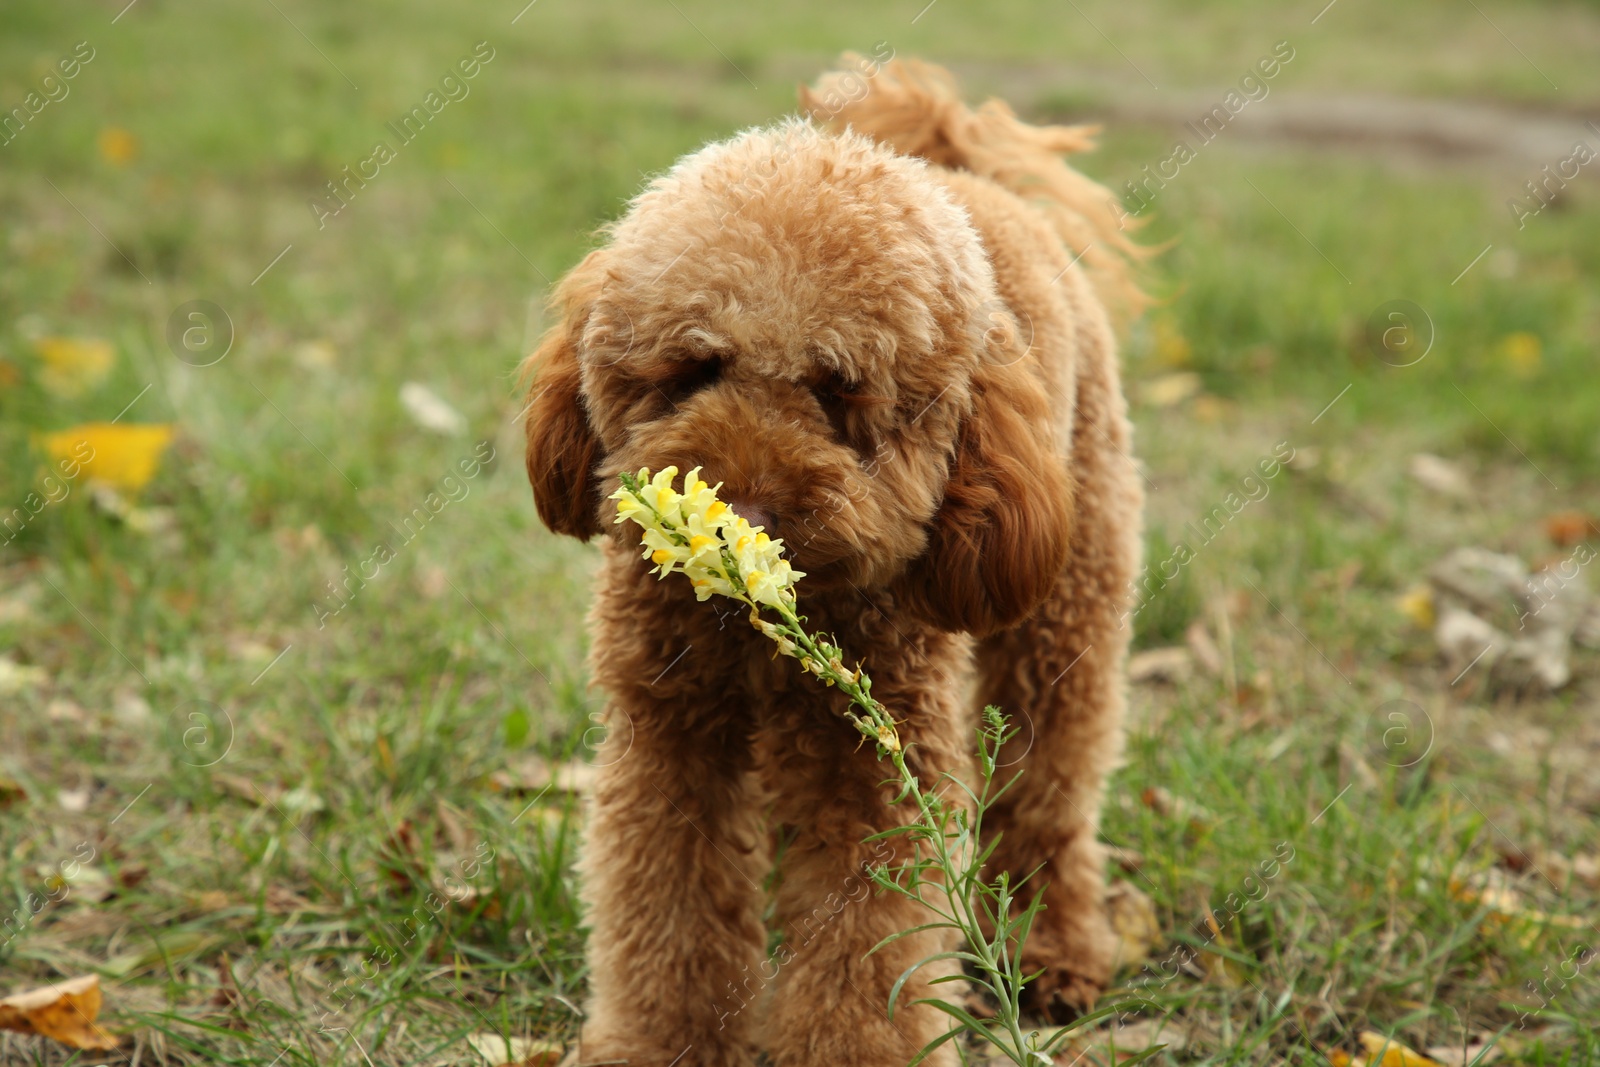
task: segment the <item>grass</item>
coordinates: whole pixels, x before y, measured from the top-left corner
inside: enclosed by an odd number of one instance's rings
[[[109,1022],[144,1063],[471,1063],[465,1035],[487,1031],[571,1041],[585,984],[571,870],[578,798],[545,783],[537,762],[582,759],[598,737],[580,627],[593,553],[539,529],[518,460],[513,367],[539,329],[539,296],[648,174],[706,140],[787,111],[793,87],[841,49],[890,45],[972,69],[974,84],[1037,80],[1034,114],[1072,85],[1084,102],[1161,91],[1222,87],[1284,37],[1301,51],[1274,91],[1409,93],[1580,114],[1600,97],[1591,62],[1600,14],[1591,3],[1340,3],[1324,14],[1257,3],[963,7],[735,9],[552,3],[461,12],[422,4],[193,7],[145,0],[133,8],[11,4],[0,39],[0,106],[16,105],[81,40],[97,54],[12,144],[0,177],[0,509],[20,505],[41,474],[30,435],[92,420],[176,423],[180,435],[139,504],[157,510],[157,529],[139,532],[71,493],[0,550],[0,647],[43,679],[0,695],[0,900],[25,907],[67,860],[92,854],[78,885],[0,946],[4,993],[75,973],[101,974]],[[1423,1048],[1505,1030],[1504,1053],[1519,1064],[1599,1063],[1600,985],[1585,971],[1535,1015],[1527,985],[1558,973],[1587,931],[1495,915],[1462,888],[1493,872],[1519,890],[1525,911],[1592,917],[1596,892],[1549,859],[1599,852],[1595,656],[1579,654],[1575,683],[1553,698],[1500,696],[1442,666],[1394,600],[1449,548],[1474,543],[1546,559],[1542,515],[1597,505],[1600,210],[1586,179],[1519,232],[1504,206],[1539,164],[1394,166],[1379,158],[1220,139],[1160,194],[1149,239],[1175,241],[1153,273],[1161,303],[1128,336],[1126,361],[1150,492],[1150,555],[1157,560],[1282,440],[1298,458],[1139,615],[1141,647],[1169,646],[1198,620],[1224,651],[1226,673],[1136,689],[1128,761],[1114,784],[1104,836],[1144,861],[1119,875],[1153,898],[1168,945],[1200,942],[1208,910],[1222,931],[1192,964],[1126,975],[1110,1003],[1149,1001],[1187,1041],[1170,1063],[1317,1063],[1370,1028]],[[322,230],[306,203],[484,39],[496,50],[477,78]],[[35,337],[104,337],[117,355],[106,381],[72,399],[39,388]],[[462,490],[323,626],[316,606],[452,473]],[[1400,298],[1425,308],[1437,341],[1415,367],[1388,366],[1365,340],[1373,311]],[[173,310],[193,299],[217,303],[232,321],[233,347],[212,367],[180,363],[166,340]],[[1162,131],[1122,126],[1082,166],[1116,186],[1170,149]],[[467,416],[468,434],[452,439],[417,430],[396,399],[407,380],[426,382]],[[1405,476],[1406,458],[1425,449],[1459,461],[1475,480],[1466,502],[1427,495]],[[27,1038],[4,1037],[3,1063],[100,1063]],[[1183,370],[1201,375],[1201,399],[1157,407],[1150,383]],[[1156,786],[1210,814],[1176,819],[1139,799]],[[139,152],[119,165],[96,146],[107,127],[130,131]],[[1538,338],[1537,366],[1507,358],[1517,333]],[[469,480],[457,465],[483,443],[495,457]],[[1409,734],[1391,734],[1395,699],[1413,702]]]

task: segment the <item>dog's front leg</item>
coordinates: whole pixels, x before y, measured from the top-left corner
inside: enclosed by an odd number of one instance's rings
[[[959,985],[929,986],[932,979],[954,972],[947,960],[924,969],[902,989],[891,1020],[887,1010],[890,991],[900,975],[918,961],[955,947],[947,931],[924,931],[871,951],[888,936],[935,920],[932,912],[903,896],[882,892],[871,882],[870,869],[905,863],[910,849],[903,837],[864,842],[872,834],[908,821],[915,815],[909,801],[894,806],[893,766],[880,760],[835,710],[827,710],[801,725],[780,727],[768,757],[775,818],[794,832],[781,858],[775,910],[783,941],[774,957],[778,986],[762,1042],[776,1067],[901,1067],[947,1028],[945,1015],[911,1002],[927,996],[957,996]],[[963,751],[956,742],[955,715],[942,712],[931,720],[916,715],[901,723],[901,739],[914,746],[923,788],[932,788],[942,770],[956,770]],[[956,1061],[948,1045],[925,1062],[942,1067]],[[922,895],[933,900],[940,888],[927,884]],[[891,684],[879,683],[874,692],[892,693]],[[914,705],[896,701],[892,706],[900,710]]]
[[[754,1062],[753,1031],[764,933],[760,917],[761,882],[766,862],[766,843],[759,831],[758,807],[748,795],[749,717],[743,708],[720,709],[702,698],[690,700],[663,681],[661,699],[644,682],[615,686],[607,714],[608,736],[596,762],[601,763],[581,867],[589,927],[590,998],[580,1051],[581,1063],[626,1061],[632,1067],[748,1067]],[[596,648],[614,676],[627,648]],[[665,665],[639,663],[626,675],[647,681]],[[693,669],[680,662],[674,670],[687,673]]]

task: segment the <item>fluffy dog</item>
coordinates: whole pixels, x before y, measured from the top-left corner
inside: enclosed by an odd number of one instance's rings
[[[1139,559],[1141,502],[1107,308],[1128,291],[1129,244],[1113,196],[1064,164],[1062,153],[1090,147],[1086,129],[1024,125],[999,101],[969,110],[942,69],[897,61],[862,75],[851,63],[801,94],[810,115],[702,148],[653,181],[553,293],[555,323],[531,358],[526,461],[540,517],[554,531],[584,539],[606,532],[591,619],[593,679],[607,695],[609,731],[580,866],[590,926],[590,991],[581,1058],[650,1067],[753,1064],[760,1049],[780,1065],[901,1065],[943,1030],[943,1015],[909,1002],[942,991],[927,969],[903,991],[892,1021],[885,1010],[892,983],[911,963],[951,947],[938,931],[906,938],[867,955],[886,936],[929,920],[914,902],[870,891],[863,869],[898,857],[889,842],[862,840],[909,817],[884,784],[888,773],[842,719],[843,697],[802,672],[725,605],[694,602],[679,581],[658,582],[604,500],[624,469],[701,466],[739,512],[783,539],[802,571],[801,610],[871,672],[875,694],[897,717],[921,780],[967,772],[977,705],[999,704],[1023,730],[1004,755],[1024,775],[989,822],[1002,835],[993,865],[1035,878],[1047,905],[1026,947],[1033,1008],[1058,1018],[1091,1005],[1112,974],[1114,939],[1104,912],[1103,853],[1095,834],[1104,779],[1120,756],[1126,628],[1119,617]]]

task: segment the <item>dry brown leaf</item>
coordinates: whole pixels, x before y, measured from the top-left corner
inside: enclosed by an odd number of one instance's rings
[[[1573,874],[1583,881],[1592,889],[1600,889],[1600,856],[1587,853],[1581,853],[1571,858],[1571,866]]]
[[[1130,681],[1136,684],[1150,682],[1174,683],[1188,679],[1194,673],[1189,649],[1175,646],[1148,650],[1136,653],[1129,657],[1127,665],[1127,674]]]
[[[1140,870],[1146,861],[1143,853],[1137,850],[1128,849],[1115,846],[1107,846],[1107,855],[1109,860],[1125,872],[1134,873]]]
[[[231,962],[227,955],[223,954],[220,958],[217,966],[219,983],[209,1002],[212,1007],[229,1013],[229,1017],[221,1024],[228,1029],[243,1032],[249,1028],[243,1016],[246,1010],[246,1002],[233,974]]]
[[[1487,908],[1486,923],[1527,925],[1531,927],[1547,925],[1575,929],[1588,928],[1588,922],[1580,916],[1553,914],[1524,906],[1520,892],[1509,885],[1502,871],[1492,870],[1472,878],[1468,883],[1453,879],[1447,887],[1451,895],[1464,902]],[[1530,944],[1538,937],[1538,930],[1528,929],[1521,938],[1525,944]]]
[[[1113,1023],[1110,1027],[1085,1032],[1075,1037],[1066,1050],[1057,1053],[1057,1063],[1086,1063],[1096,1062],[1108,1065],[1128,1059],[1154,1046],[1165,1046],[1168,1052],[1176,1052],[1187,1048],[1187,1036],[1169,1019],[1143,1019],[1124,1024]]]
[[[317,905],[286,887],[276,884],[271,884],[266,888],[265,899],[266,910],[271,914],[284,915],[302,912],[329,912],[336,910],[323,905]]]
[[[122,888],[131,889],[141,885],[149,876],[149,868],[142,864],[129,864],[121,867],[116,873],[116,881]]]
[[[1203,382],[1198,374],[1191,372],[1179,372],[1158,377],[1142,384],[1139,389],[1140,398],[1152,407],[1167,408],[1176,406],[1196,395],[1202,390]]]
[[[1119,970],[1126,971],[1136,969],[1148,960],[1153,950],[1162,943],[1163,937],[1155,907],[1150,898],[1140,890],[1127,882],[1113,882],[1106,890],[1105,904],[1111,925],[1119,940],[1116,956],[1116,965]]]
[[[585,793],[591,790],[598,775],[598,767],[577,761],[553,765],[538,756],[531,756],[491,774],[491,784],[500,791],[515,793],[539,793],[548,789],[568,793]]]
[[[473,846],[473,839],[463,824],[463,813],[441,798],[436,805],[436,811],[441,831],[452,849],[458,853],[468,852]]]
[[[1186,798],[1178,796],[1159,786],[1151,786],[1142,791],[1141,800],[1144,805],[1163,817],[1187,823],[1190,831],[1196,833],[1202,832],[1216,823],[1216,816],[1203,806]]]
[[[88,720],[88,714],[82,706],[69,699],[57,697],[50,700],[46,713],[49,720],[53,722],[67,722],[77,725],[85,724]]]
[[[390,879],[399,889],[406,890],[414,886],[417,875],[422,874],[423,863],[420,858],[420,839],[411,820],[405,819],[387,838],[380,850],[382,866]]]
[[[228,894],[221,890],[206,890],[191,898],[194,907],[200,914],[209,914],[225,910],[231,906],[232,902]]]
[[[466,1039],[469,1046],[484,1063],[497,1067],[554,1067],[559,1062],[565,1051],[560,1043],[546,1040],[517,1037],[508,1037],[492,1032],[481,1032],[468,1035]]]
[[[1468,478],[1458,465],[1433,454],[1419,453],[1411,457],[1408,466],[1408,472],[1413,479],[1429,490],[1442,495],[1460,499],[1470,498],[1472,487]]]
[[[1191,622],[1185,632],[1185,643],[1196,664],[1208,675],[1221,676],[1224,666],[1221,654],[1204,622],[1198,619]]]
[[[1593,538],[1600,538],[1600,519],[1579,511],[1563,511],[1546,516],[1543,522],[1545,533],[1553,543],[1564,548],[1574,546],[1583,541]]]
[[[267,802],[276,803],[281,799],[283,791],[275,785],[269,783],[262,787],[246,777],[225,773],[216,773],[211,776],[211,783],[221,792],[259,806]]]
[[[119,1040],[94,1024],[102,1003],[98,976],[88,975],[29,991],[0,1000],[0,1030],[44,1036],[74,1049],[108,1050],[117,1046]]]

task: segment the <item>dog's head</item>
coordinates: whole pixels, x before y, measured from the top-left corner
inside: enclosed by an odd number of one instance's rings
[[[860,137],[827,135],[801,121],[705,147],[656,180],[609,229],[610,243],[590,254],[559,286],[553,302],[560,319],[530,359],[527,465],[540,515],[552,530],[586,539],[610,524],[605,498],[624,469],[700,466],[730,504],[784,541],[811,588],[893,586],[906,606],[948,629],[985,632],[1020,619],[1048,592],[1066,556],[1072,487],[1032,356],[996,291],[993,273],[967,216],[921,162],[894,154]]]

